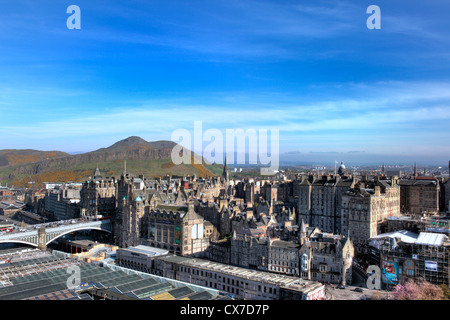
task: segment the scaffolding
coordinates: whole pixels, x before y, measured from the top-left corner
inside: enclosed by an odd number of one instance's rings
[[[398,283],[404,282],[408,279],[412,279],[416,282],[423,280],[438,285],[444,284],[449,286],[450,273],[449,262],[449,257],[450,241],[445,237],[443,242],[437,244],[417,241],[414,243],[399,243],[393,246],[392,242],[383,244],[380,249],[380,265],[383,259],[388,260],[390,259],[398,264],[401,270],[398,270]],[[414,273],[407,275],[403,267],[404,261],[412,261]]]
[[[422,279],[437,285],[444,284],[449,286],[449,253],[450,243],[446,242],[442,246],[420,245],[416,245],[417,259],[415,265],[415,277],[418,281]]]

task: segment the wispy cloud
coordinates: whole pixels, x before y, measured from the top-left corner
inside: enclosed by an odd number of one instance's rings
[[[366,85],[353,84],[348,86],[354,92],[358,86],[362,91],[353,99],[343,97],[334,100],[316,101],[300,104],[293,100],[280,103],[257,100],[252,102],[252,98],[239,99],[230,107],[229,102],[217,101],[213,104],[194,104],[190,102],[163,100],[143,102],[140,107],[129,107],[113,108],[108,112],[99,113],[94,111],[83,116],[72,115],[53,121],[41,121],[34,126],[12,125],[3,125],[0,129],[0,134],[7,134],[11,138],[21,136],[25,131],[30,138],[34,136],[49,139],[70,139],[86,137],[98,137],[99,141],[108,137],[111,141],[133,135],[141,135],[150,140],[161,139],[170,140],[171,131],[182,128],[193,131],[194,121],[203,120],[204,129],[213,128],[221,130],[230,129],[279,129],[281,140],[287,139],[291,147],[296,146],[295,139],[300,136],[308,136],[308,145],[312,145],[320,140],[323,145],[332,142],[345,145],[350,149],[356,145],[378,140],[373,137],[374,132],[379,132],[378,138],[391,134],[389,145],[406,143],[406,134],[415,137],[418,133],[417,128],[430,127],[436,136],[436,129],[440,136],[433,143],[440,143],[449,137],[448,129],[435,127],[435,123],[450,120],[450,91],[442,89],[450,86],[446,83],[400,83],[392,84],[381,83],[370,88]],[[364,91],[369,98],[359,99]],[[380,94],[378,99],[374,93]],[[303,139],[299,144],[305,144]]]
[[[131,1],[124,3],[101,1],[82,2],[82,30],[71,32],[65,26],[67,4],[46,0],[35,2],[19,0],[4,5],[0,14],[0,134],[9,137],[0,143],[0,147],[37,146],[49,141],[66,152],[101,147],[130,135],[140,135],[148,140],[169,139],[172,131],[179,128],[191,129],[195,120],[202,120],[205,128],[279,128],[284,149],[306,148],[317,151],[333,149],[352,150],[415,148],[426,151],[450,139],[446,125],[449,119],[450,92],[449,71],[449,38],[450,22],[446,16],[450,6],[442,0],[437,0],[440,8],[419,0],[412,0],[406,5],[394,2],[380,4],[382,11],[382,30],[370,31],[365,26],[367,2],[321,0],[309,1],[199,1]]]

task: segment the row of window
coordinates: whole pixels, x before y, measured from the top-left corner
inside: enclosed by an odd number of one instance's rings
[[[223,290],[229,292],[233,294],[241,294],[245,283],[245,288],[249,288],[249,283],[228,277],[222,276],[211,272],[200,270],[193,268],[191,274],[220,281],[223,283],[212,282],[214,281],[198,279],[200,283],[204,281],[205,285],[215,289]],[[275,288],[258,285],[258,292],[262,293],[277,294],[277,289]],[[190,273],[192,268],[182,266],[178,269],[183,272]],[[235,288],[236,286],[241,288]]]

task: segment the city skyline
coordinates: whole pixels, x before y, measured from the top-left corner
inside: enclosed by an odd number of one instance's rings
[[[396,3],[375,2],[289,1],[278,2],[196,1],[188,4],[179,1],[147,3],[134,1],[125,4],[114,1],[90,3],[81,0],[70,3],[16,1],[3,5],[0,14],[0,71],[0,133],[7,137],[0,145],[0,149],[30,149],[87,152],[108,146],[129,136],[139,136],[149,141],[169,140],[173,131],[180,128],[191,130],[195,121],[201,120],[205,129],[280,129],[280,154],[297,158],[300,162],[326,155],[330,160],[347,161],[348,154],[355,159],[382,159],[386,162],[447,164],[450,154],[448,122],[450,118],[449,37],[448,3],[443,1]],[[75,4],[81,8],[81,30],[70,30],[66,28],[67,6]],[[368,30],[366,8],[373,3],[381,7],[381,30]],[[342,156],[333,160],[333,153]]]

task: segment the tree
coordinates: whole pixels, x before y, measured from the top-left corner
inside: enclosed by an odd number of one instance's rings
[[[412,281],[409,281],[402,285],[402,284],[397,285],[392,293],[392,297],[396,300],[444,300],[444,292],[441,287],[428,282],[424,280],[420,280],[420,281],[416,283]]]
[[[444,295],[444,300],[450,300],[450,289],[447,285],[443,284],[440,285],[440,286],[443,291]]]

